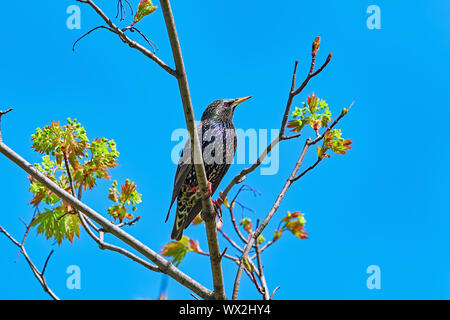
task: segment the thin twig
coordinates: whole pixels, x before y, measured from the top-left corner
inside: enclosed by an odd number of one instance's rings
[[[122,2],[122,0],[118,0],[117,7],[117,13],[116,18],[118,18],[120,14],[120,21],[126,20],[125,19],[126,15],[126,11]],[[128,0],[124,0],[127,4],[130,9],[131,13],[132,17],[134,13],[134,12],[132,7]]]
[[[87,224],[84,214],[80,214],[80,220],[84,228],[87,232],[90,237],[96,242],[101,250],[108,250],[116,252],[121,254],[142,265],[148,269],[157,272],[161,272],[161,269],[145,260],[126,250],[124,248],[107,243],[104,240],[104,231],[100,229],[99,236],[95,235]]]
[[[222,260],[228,249],[228,247],[225,247],[225,248],[221,254],[220,257],[221,261]]]
[[[110,31],[114,33],[115,33],[114,30],[108,27],[104,26],[97,26],[86,33],[77,39],[74,43],[72,47],[72,51],[74,52],[75,50],[76,44],[81,40],[93,32],[99,29],[105,29]]]
[[[262,253],[264,251],[274,243],[276,242],[272,240],[271,240],[269,241],[268,241],[265,245],[260,248],[260,252]],[[256,258],[256,254],[255,253],[252,257],[251,255],[251,259],[255,259]]]
[[[306,140],[301,154],[294,168],[282,189],[277,198],[271,209],[261,224],[256,230],[253,235],[249,240],[247,244],[244,248],[244,252],[241,258],[241,262],[247,256],[256,240],[268,224],[278,209],[288,190],[293,183],[298,180],[296,177],[301,165],[302,165],[304,158],[310,146],[314,145],[320,141],[324,138],[325,133],[332,129],[348,112],[342,112],[341,114],[333,123],[324,133],[313,140],[310,137]],[[240,279],[242,275],[242,270],[243,266],[240,264],[236,277],[233,290],[233,294],[232,298],[237,299],[240,283]]]
[[[53,253],[54,253],[54,249],[53,248],[47,257],[47,259],[45,261],[44,266],[41,273],[42,275],[43,277],[46,270],[48,263]]]
[[[282,120],[279,134],[266,148],[260,155],[256,162],[251,166],[242,170],[239,174],[236,175],[221,194],[221,198],[224,200],[234,185],[238,184],[244,177],[258,168],[267,156],[281,141],[294,139],[300,137],[302,134],[297,134],[290,136],[285,136],[285,132],[289,115],[294,98],[304,90],[309,81],[323,71],[331,60],[331,54],[330,54],[324,64],[315,72],[313,72],[315,60],[315,55],[311,62],[310,71],[300,86],[296,89],[295,89],[298,65],[298,61],[295,61],[293,74],[288,98]]]
[[[257,260],[258,268],[259,272],[259,276],[261,283],[262,288],[263,290],[262,295],[264,300],[269,300],[269,293],[267,284],[263,270],[263,268],[261,256],[261,252],[260,250],[258,241],[256,241],[255,244],[255,248]]]
[[[303,172],[293,179],[291,180],[294,182],[298,180],[304,176],[307,173],[315,168],[323,159],[324,158],[318,158],[316,162],[305,170]]]
[[[119,227],[127,226],[131,226],[135,225],[136,222],[140,220],[141,216],[139,216],[134,219],[128,222],[122,222],[116,225]]]
[[[230,244],[238,250],[238,251],[243,252],[243,249],[233,240],[221,229],[218,229],[219,231]]]
[[[2,116],[12,111],[14,109],[10,108],[5,111],[0,111],[0,116]]]
[[[250,273],[245,267],[244,269],[245,271],[249,277],[255,285],[256,288],[258,292],[264,296],[264,290],[258,283],[254,274],[255,273]]]
[[[280,286],[277,286],[272,293],[270,297],[270,300],[273,300],[275,294],[280,288]]]
[[[221,259],[223,258],[227,258],[227,259],[239,264],[240,263],[240,259],[238,257],[234,257],[230,255],[225,253],[225,249],[224,251],[221,255]],[[210,257],[210,256],[209,252],[201,251],[193,251],[196,253],[201,255]],[[255,275],[259,277],[259,271],[255,269],[254,271]],[[249,259],[249,263],[253,263],[251,259]],[[250,276],[249,278],[252,280],[252,279]]]
[[[114,24],[110,18],[96,5],[94,1],[90,0],[77,0],[78,2],[85,3],[91,6],[113,31],[114,33],[118,35],[121,40],[132,48],[136,49],[155,62],[167,72],[171,75],[177,77],[177,71],[171,68],[160,59],[152,52],[140,44],[126,36],[124,32]]]
[[[9,239],[18,247],[20,248],[20,251],[25,258],[28,264],[36,278],[39,282],[43,288],[45,292],[46,292],[55,300],[59,300],[59,297],[55,295],[46,282],[44,275],[46,265],[48,261],[49,257],[47,257],[47,259],[46,263],[42,272],[39,271],[29,256],[26,250],[24,244],[20,243],[13,237],[1,226],[0,227],[0,233],[2,233]]]
[[[314,73],[315,59],[318,49],[318,45],[314,51],[315,44],[313,44],[312,59],[308,75],[299,87],[295,90],[295,85],[297,72],[298,62],[295,63],[293,75],[291,84],[291,88],[285,110],[282,122],[279,136],[275,139],[272,142],[263,153],[255,164],[249,168],[245,169],[235,177],[223,193],[224,197],[236,181],[241,180],[245,175],[254,170],[259,166],[267,155],[272,149],[274,145],[278,144],[281,140],[286,140],[285,133],[287,122],[292,104],[295,97],[302,92],[310,80],[321,72],[331,60],[332,55],[329,54],[324,64]],[[287,191],[293,183],[298,171],[309,148],[309,147],[322,139],[324,134],[313,140],[309,138],[305,142],[302,152],[291,174],[278,196],[274,204],[260,226],[256,230],[244,248],[244,252],[241,258],[241,262],[247,257],[254,243],[272,218],[275,213],[278,209]],[[243,268],[243,264],[240,263],[234,284],[232,299],[237,299]],[[339,117],[333,125],[339,121],[341,117]]]
[[[1,111],[0,109],[0,142],[4,141],[2,139],[1,126],[1,122],[2,116],[12,111],[14,109],[10,108],[5,111]]]
[[[190,294],[194,299],[199,300],[201,299],[194,294],[192,293],[190,293]]]
[[[240,238],[245,244],[247,243],[247,239],[243,236],[238,226],[234,216],[234,209],[233,207],[234,203],[231,203],[229,207],[230,216],[232,221],[233,226],[236,232]]]
[[[131,30],[129,31],[133,32],[135,31],[139,33],[150,46],[152,49],[154,54],[155,53],[159,50],[156,44],[145,36],[140,30],[133,26],[129,26],[121,30],[124,32],[126,32],[127,30]]]

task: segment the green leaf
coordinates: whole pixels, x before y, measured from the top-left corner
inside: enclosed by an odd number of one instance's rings
[[[308,232],[307,234],[304,227],[307,220],[304,218],[304,214],[297,212],[292,213],[288,212],[286,216],[280,221],[285,224],[282,227],[275,231],[274,236],[272,241],[277,241],[281,237],[283,230],[287,229],[295,236],[301,239],[308,239]]]
[[[70,185],[68,171],[71,171],[75,190],[92,189],[97,183],[97,179],[110,179],[109,170],[117,166],[117,159],[119,155],[115,141],[104,138],[100,138],[90,141],[83,126],[75,119],[68,118],[65,125],[53,121],[43,128],[38,128],[32,136],[33,150],[43,154],[42,162],[34,165],[36,169],[45,175],[53,182],[66,191],[71,193],[72,189]],[[60,244],[65,238],[72,242],[75,236],[79,237],[80,231],[80,223],[78,215],[74,213],[70,205],[57,196],[32,177],[29,177],[30,185],[29,191],[34,195],[30,203],[35,207],[44,204],[48,206],[34,219],[33,226],[37,226],[38,233],[45,234],[47,238],[53,238]],[[118,192],[116,180],[109,191],[108,197],[115,203],[108,211],[113,218],[121,221],[125,218],[132,219],[133,215],[128,212],[137,211],[137,206],[141,201],[141,194],[138,193],[136,184],[128,179]]]
[[[252,223],[251,219],[247,218],[245,218],[241,220],[240,223],[243,226],[244,230],[248,232],[249,234],[252,230]]]
[[[266,239],[264,238],[262,234],[261,233],[258,237],[257,242],[258,240],[258,244],[262,244]]]
[[[327,127],[332,115],[329,109],[328,105],[325,100],[321,99],[313,93],[307,98],[307,103],[303,102],[303,107],[301,108],[296,107],[292,113],[293,120],[290,120],[287,125],[287,128],[291,128],[293,132],[299,132],[303,129],[305,125],[308,125],[317,132],[321,127]]]
[[[111,188],[109,189],[109,193],[108,198],[116,204],[108,209],[108,213],[115,219],[113,220],[119,219],[120,223],[125,218],[132,220],[134,216],[127,211],[127,206],[131,206],[131,211],[136,211],[137,209],[136,205],[142,202],[141,198],[141,194],[138,193],[136,184],[127,179],[124,185],[121,186],[121,191],[119,194],[117,187],[117,181],[114,181]]]
[[[138,9],[135,15],[133,24],[137,23],[138,22],[144,17],[153,13],[157,8],[157,7],[153,5],[152,1],[148,0],[141,0],[138,6]]]
[[[68,213],[66,208],[64,206],[60,206],[53,210],[45,209],[45,211],[37,215],[33,221],[31,226],[37,226],[37,230],[38,234],[45,234],[47,239],[54,238],[60,245],[64,239],[68,239],[69,241],[73,242],[74,236],[79,237],[80,227],[80,221],[77,215],[72,213]]]
[[[349,139],[345,139],[341,137],[342,135],[341,130],[337,129],[333,129],[325,133],[321,152],[319,155],[320,158],[321,154],[325,156],[325,152],[330,149],[336,154],[346,154],[346,151],[352,148],[351,143],[352,145],[352,141]]]
[[[181,240],[177,241],[173,241],[169,243],[164,246],[161,252],[163,256],[169,257],[173,257],[173,259],[172,263],[178,266],[184,258],[186,254],[189,250],[190,239],[188,237],[184,236],[183,236]]]

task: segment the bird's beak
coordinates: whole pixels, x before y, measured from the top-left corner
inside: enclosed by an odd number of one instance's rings
[[[241,103],[251,98],[252,98],[252,96],[249,96],[245,97],[239,98],[235,100],[235,107]]]

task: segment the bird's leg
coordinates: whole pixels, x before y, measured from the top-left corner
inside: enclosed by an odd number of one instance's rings
[[[212,194],[212,183],[208,181],[208,190],[206,194],[206,196],[211,196]],[[199,193],[200,192],[199,187],[198,185],[194,187],[189,190],[188,192],[191,193],[195,191]]]
[[[212,200],[212,201],[215,211],[219,218],[220,220],[222,217],[222,213],[221,206],[223,202],[222,198],[220,197],[216,200]],[[211,196],[212,194],[212,186],[211,182],[208,181],[208,190],[206,194],[206,196]],[[197,185],[189,190],[188,192],[191,193],[195,192],[199,193],[199,186]]]

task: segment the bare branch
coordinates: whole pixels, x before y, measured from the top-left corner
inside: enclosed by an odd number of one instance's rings
[[[45,260],[44,266],[41,273],[42,275],[43,277],[46,270],[48,263],[51,257],[54,252],[53,248],[47,257],[46,262]]]
[[[340,116],[333,122],[331,126],[326,129],[324,133],[320,135],[313,140],[310,137],[306,140],[301,154],[294,168],[282,189],[277,198],[271,209],[261,224],[249,239],[247,244],[244,248],[244,252],[241,258],[241,262],[245,257],[247,257],[253,244],[268,224],[279,207],[285,195],[292,184],[312,169],[308,168],[305,172],[301,174],[297,177],[297,174],[303,162],[305,156],[310,146],[311,146],[322,140],[327,132],[329,132],[348,112],[342,112]],[[236,276],[232,299],[237,299],[239,289],[240,281],[242,274],[243,265],[241,263]],[[320,161],[319,159],[312,167],[314,168]]]
[[[265,245],[260,248],[260,253],[262,253],[264,251],[274,243],[276,242],[272,240],[271,240],[269,241],[265,244]],[[254,259],[256,258],[256,254],[254,254],[254,255],[250,257],[250,259]]]
[[[265,300],[269,300],[269,293],[267,284],[263,270],[262,260],[261,257],[261,253],[258,241],[256,241],[255,244],[255,248],[257,259],[258,268],[259,272],[259,276],[261,283],[263,291],[262,293],[264,301]]]
[[[292,183],[292,179],[296,176],[305,156],[309,146],[308,142],[312,140],[308,139],[305,143],[303,150],[290,176],[283,187],[271,209],[261,224],[255,231],[252,237],[250,237],[247,244],[244,249],[244,252],[241,258],[241,261],[247,256],[255,241],[267,225],[279,207],[287,191],[293,182]],[[241,263],[238,270],[235,281],[232,298],[237,300],[238,290],[239,292],[240,279],[242,275],[243,264]]]
[[[159,50],[156,44],[145,36],[140,30],[133,26],[129,26],[121,30],[124,32],[128,30],[129,30],[132,32],[136,31],[137,32],[138,32],[150,46],[153,50],[153,54],[154,53]]]
[[[136,49],[155,62],[171,75],[176,77],[178,73],[167,65],[153,53],[149,50],[135,41],[131,40],[130,38],[126,36],[124,32],[114,24],[111,20],[93,1],[89,0],[77,0],[78,2],[85,3],[91,6],[97,13],[106,23],[113,32],[118,35],[121,40],[132,48]]]
[[[127,226],[131,226],[135,225],[136,222],[140,220],[141,216],[139,216],[134,219],[130,221],[126,222],[122,222],[116,225],[119,227]]]
[[[83,214],[79,214],[80,220],[84,228],[92,239],[96,242],[101,250],[108,250],[116,252],[121,254],[142,265],[148,269],[157,272],[161,272],[161,270],[156,266],[143,259],[128,251],[121,247],[117,246],[104,242],[104,231],[102,230],[99,231],[99,236],[95,235],[85,221],[88,220]]]
[[[237,234],[244,243],[247,243],[247,239],[244,237],[240,231],[235,219],[234,214],[234,210],[233,205],[234,203],[232,202],[229,207],[230,216],[232,221],[232,223]]]
[[[280,288],[280,286],[277,286],[272,293],[270,297],[270,301],[271,299],[272,301],[275,294]]]
[[[1,125],[1,122],[2,116],[12,111],[14,109],[10,108],[9,109],[5,111],[1,111],[0,109],[0,144],[2,141]]]
[[[198,135],[195,129],[195,122],[193,109],[185,67],[171,7],[169,0],[161,0],[160,2],[164,17],[171,45],[177,72],[177,77],[187,128],[188,129],[191,143],[191,155],[196,173],[199,188],[203,195],[207,195],[208,189],[208,183],[203,161],[202,156],[202,151]],[[221,254],[219,246],[216,225],[216,214],[210,196],[204,196],[202,202],[202,216],[205,221],[206,230],[208,242],[213,279],[215,298],[221,300],[226,299],[220,254]]]
[[[46,292],[55,300],[59,300],[59,299],[48,286],[45,279],[44,274],[48,261],[50,257],[53,252],[53,250],[47,258],[42,272],[39,271],[33,262],[28,255],[28,254],[23,243],[20,243],[13,237],[1,226],[0,227],[0,233],[2,233],[16,245],[16,246],[20,248],[20,251],[23,255],[36,278],[39,282],[43,288],[45,292]]]
[[[264,296],[264,290],[258,283],[254,274],[255,273],[250,273],[248,270],[244,268],[244,269],[246,273],[255,285],[256,288],[258,292]]]
[[[195,294],[191,293],[190,294],[191,296],[197,300],[200,300]]]
[[[243,252],[243,249],[233,240],[221,229],[218,229],[219,231],[230,244],[238,250],[238,251]]]
[[[8,110],[4,111],[0,111],[0,116],[2,116],[8,113],[14,109],[10,108]]]
[[[293,179],[292,178],[292,182],[294,182],[298,180],[304,176],[307,173],[315,168],[323,159],[324,158],[318,158],[316,162],[305,170],[303,172]]]
[[[295,89],[298,65],[298,61],[295,61],[293,74],[288,98],[283,116],[279,134],[267,147],[261,154],[255,163],[251,166],[242,170],[239,174],[236,175],[223,192],[221,196],[222,200],[224,200],[233,186],[239,183],[247,175],[257,169],[272,150],[272,149],[282,141],[289,140],[300,137],[302,134],[296,134],[292,136],[286,137],[285,134],[287,123],[294,98],[303,91],[303,90],[312,78],[321,73],[331,60],[332,55],[330,53],[326,61],[318,70],[314,72],[315,54],[313,54],[313,58],[310,67],[310,71],[300,86],[296,89]]]
[[[117,7],[117,13],[116,17],[117,19],[120,15],[120,21],[122,21],[125,19],[126,15],[126,11],[122,1],[124,1],[122,0],[118,0]],[[134,13],[133,9],[131,5],[128,0],[124,0],[126,2],[131,12],[131,15],[135,14]]]
[[[75,51],[76,44],[85,37],[92,33],[93,32],[99,29],[105,29],[110,31],[114,33],[115,33],[114,30],[108,27],[104,26],[97,26],[86,33],[77,39],[74,43],[72,47],[72,51]]]

